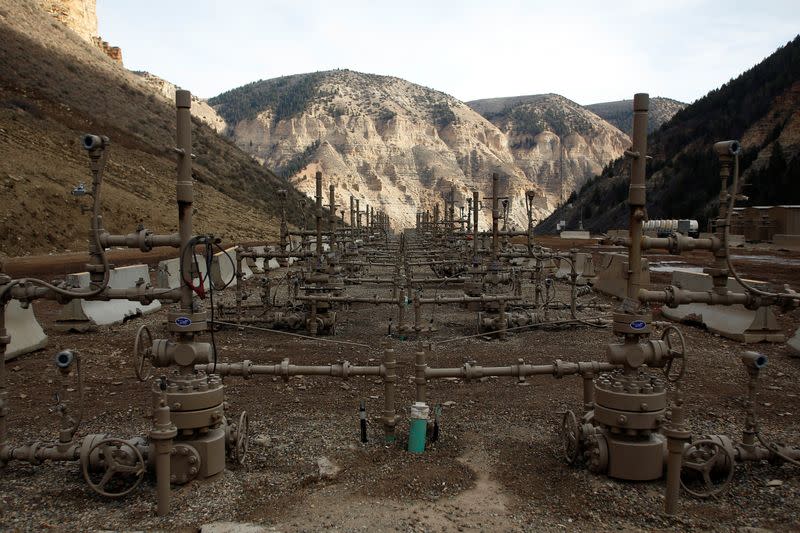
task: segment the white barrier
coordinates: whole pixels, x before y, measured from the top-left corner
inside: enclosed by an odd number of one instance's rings
[[[788,346],[793,353],[792,355],[796,356],[800,356],[800,327],[794,334],[787,342]]]
[[[236,259],[235,246],[214,254],[211,265],[211,280],[218,289],[225,287],[233,287],[237,284],[235,263]],[[242,259],[242,269],[243,279],[249,279],[253,274],[248,265],[246,259]]]
[[[161,309],[161,304],[157,300],[147,305],[130,300],[90,301],[76,298],[63,307],[54,325],[59,331],[73,331],[84,332],[95,326],[103,326],[121,323],[136,317],[152,313]],[[117,289],[133,288],[142,283],[149,283],[149,273],[147,265],[134,265],[116,268],[110,270],[109,287]],[[66,278],[73,286],[85,288],[90,285],[90,277],[88,271],[70,275]]]
[[[591,238],[590,231],[578,231],[572,230],[574,231],[564,231],[560,232],[560,238],[565,239],[586,240]]]
[[[590,253],[577,253],[575,256],[575,272],[579,275],[576,279],[576,284],[580,285],[584,285],[588,283],[590,279],[594,278],[596,275]],[[555,275],[556,279],[570,280],[572,269],[570,261],[561,259],[559,268]]]
[[[35,316],[32,305],[24,309],[18,300],[10,300],[6,306],[5,311],[5,326],[10,339],[10,344],[6,346],[5,360],[9,360],[22,355],[42,349],[47,345],[48,338]]]
[[[160,288],[177,288],[181,285],[180,280],[180,258],[161,260],[158,265],[156,286]],[[208,290],[210,282],[207,272],[207,268],[205,258],[200,255],[195,255],[197,267],[203,280],[204,288]],[[195,277],[194,282],[196,286],[199,282],[199,279]]]
[[[756,310],[750,310],[741,305],[726,306],[691,303],[672,308],[663,307],[662,312],[666,318],[677,321],[702,323],[707,329],[720,335],[743,343],[768,342],[785,342],[785,337],[772,310],[768,307],[763,307]],[[710,275],[695,272],[673,271],[671,284],[688,291],[709,291],[714,287]],[[742,286],[732,278],[728,278],[727,287],[729,291],[740,293],[745,292]],[[764,287],[765,283],[747,280],[749,284]]]
[[[601,293],[621,299],[624,299],[627,295],[627,280],[629,276],[628,256],[626,254],[610,253],[601,253],[601,264],[594,282],[593,287]],[[641,282],[642,286],[646,287],[650,285],[649,261],[646,259],[641,259]]]

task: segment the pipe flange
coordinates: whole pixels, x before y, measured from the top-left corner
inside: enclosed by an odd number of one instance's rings
[[[284,382],[288,382],[289,378],[289,358],[284,358],[281,362],[279,368],[279,372]]]
[[[587,438],[588,445],[584,453],[589,471],[596,474],[602,474],[607,471],[609,458],[608,445],[605,436],[595,428],[595,432]]]
[[[190,445],[183,443],[179,443],[174,446],[170,452],[170,482],[176,484],[184,484],[196,479],[200,470],[202,459],[197,449]]]

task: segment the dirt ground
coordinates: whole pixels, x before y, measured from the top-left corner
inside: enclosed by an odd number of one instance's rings
[[[270,377],[226,378],[229,417],[236,419],[243,408],[249,412],[251,434],[249,458],[244,466],[232,465],[215,479],[174,487],[169,517],[155,517],[155,480],[151,474],[131,496],[115,501],[96,496],[84,482],[77,463],[31,465],[11,462],[0,475],[0,526],[6,530],[196,530],[205,524],[230,521],[260,524],[270,531],[596,531],[777,530],[800,530],[800,485],[797,467],[762,463],[738,465],[731,491],[713,500],[693,500],[684,494],[680,516],[671,519],[662,514],[664,481],[637,483],[615,481],[566,464],[561,456],[558,428],[564,409],[581,410],[581,386],[578,378],[535,377],[522,384],[512,379],[491,379],[470,383],[457,380],[431,381],[428,391],[430,404],[443,404],[440,439],[420,455],[407,454],[408,410],[413,398],[413,356],[420,346],[431,342],[430,367],[454,367],[472,359],[486,365],[563,361],[604,361],[606,345],[614,340],[609,330],[590,328],[515,332],[504,342],[485,337],[439,342],[474,332],[475,315],[454,307],[435,309],[433,319],[440,331],[424,338],[391,337],[386,334],[395,308],[362,304],[340,310],[336,336],[328,339],[362,344],[348,345],[251,330],[217,332],[216,339],[221,361],[275,363],[287,356],[295,364],[324,364],[343,359],[355,364],[379,364],[382,346],[394,347],[398,356],[398,443],[385,446],[380,421],[384,389],[377,379],[295,378],[286,383]],[[51,303],[37,302],[34,309],[51,338],[47,349],[8,363],[9,433],[13,444],[57,439],[57,419],[49,410],[59,381],[51,357],[63,348],[80,350],[87,393],[84,420],[77,436],[105,432],[121,438],[145,434],[150,429],[150,386],[136,381],[132,366],[132,344],[138,326],[148,324],[157,338],[163,334],[165,311],[89,334],[56,333],[51,326],[59,308]],[[770,358],[762,377],[757,405],[764,435],[777,442],[800,443],[798,408],[800,362],[781,344],[742,345],[691,326],[685,327],[690,356],[684,388],[693,435],[724,434],[740,439],[747,378],[738,356],[746,349],[758,349]],[[799,270],[774,262],[742,261],[744,275],[800,285]],[[369,443],[359,443],[359,401],[367,402]],[[792,335],[800,323],[800,311],[777,315],[786,333]],[[387,294],[389,289],[348,285],[347,295]],[[320,475],[319,461],[324,457],[341,470],[333,476]],[[615,304],[605,297],[590,295],[581,300]],[[708,258],[699,253],[679,260],[702,262]],[[585,310],[582,316],[608,316],[607,311]],[[772,251],[773,256],[794,260],[799,256]]]

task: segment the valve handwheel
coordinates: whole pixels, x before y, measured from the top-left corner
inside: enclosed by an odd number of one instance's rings
[[[562,443],[564,456],[568,464],[574,464],[577,460],[580,454],[580,430],[575,415],[571,410],[567,410],[563,416],[560,431],[560,435]]]
[[[143,480],[146,469],[145,462],[140,451],[128,442],[121,439],[108,438],[95,443],[90,449],[82,463],[82,472],[84,478],[92,490],[103,496],[114,498],[125,496],[135,489]],[[102,475],[99,481],[95,481],[89,470],[90,463],[95,450],[98,450],[99,456],[103,463]],[[107,486],[115,479],[121,487],[115,490],[108,490]]]
[[[243,465],[249,448],[249,419],[246,411],[241,412],[236,430],[235,444],[233,451],[233,458],[238,464]]]
[[[139,380],[143,382],[149,379],[152,375],[152,366],[148,363],[152,356],[152,349],[153,343],[151,334],[147,325],[142,325],[138,330],[135,338],[134,349],[134,368],[136,376]]]
[[[661,338],[666,343],[668,350],[669,358],[664,368],[664,373],[668,381],[674,383],[682,379],[685,375],[687,362],[685,338],[680,330],[675,326],[668,326],[664,331]],[[676,359],[681,360],[677,368],[677,372],[673,373],[672,369]]]
[[[733,478],[734,474],[735,461],[731,451],[717,441],[710,439],[701,439],[693,443],[684,450],[680,481],[681,485],[686,492],[698,498],[706,498],[719,495],[728,489]],[[701,488],[690,487],[687,479],[690,472],[695,476],[700,475],[702,482]],[[712,473],[716,473],[718,478],[712,479]]]

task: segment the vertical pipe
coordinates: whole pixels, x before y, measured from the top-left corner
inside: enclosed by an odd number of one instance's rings
[[[357,232],[360,236],[361,222],[361,218],[360,201],[359,199],[355,199],[356,205],[355,207],[356,223]]]
[[[191,93],[186,90],[176,90],[177,125],[176,132],[176,139],[178,158],[176,193],[179,217],[180,249],[182,253],[188,245],[193,233],[192,222],[193,192],[191,147]],[[184,261],[181,267],[181,298],[180,305],[181,311],[192,312],[192,290],[186,280],[192,280],[192,269],[193,261]],[[194,336],[190,333],[185,335],[190,339]]]
[[[329,184],[329,213],[330,233],[329,242],[331,251],[334,251],[336,244],[336,231],[337,223],[335,199],[335,188],[333,184]]]
[[[354,205],[354,198],[351,194],[350,199],[350,226],[351,228],[355,228],[355,224]]]
[[[638,296],[641,286],[641,248],[642,228],[645,215],[646,196],[645,181],[647,146],[647,123],[649,103],[649,95],[645,93],[636,93],[634,97],[633,137],[631,178],[629,190],[630,219],[629,228],[630,245],[629,250],[629,274],[627,286],[627,297],[638,302]]]
[[[675,394],[675,400],[671,410],[671,418],[663,432],[667,439],[667,448],[668,452],[667,463],[667,475],[665,491],[665,514],[674,516],[678,510],[680,486],[680,473],[683,460],[684,448],[690,439],[691,433],[686,430],[682,393],[678,384]]]
[[[157,486],[157,516],[166,516],[169,512],[171,494],[170,489],[172,440],[177,434],[177,429],[170,421],[170,411],[163,393],[154,414],[155,424],[150,433],[150,438],[154,445]]]
[[[497,173],[493,173],[492,176],[492,248],[493,260],[496,261],[499,259],[499,250],[498,227],[499,216],[498,201],[499,177]]]
[[[590,412],[594,407],[594,382],[593,384],[594,374],[591,372],[587,372],[582,375],[583,383],[583,403],[584,413]]]
[[[235,289],[237,324],[239,324],[239,329],[241,330],[243,289],[242,291],[243,281],[242,258],[240,254],[240,249],[238,246],[235,250],[235,255],[236,265],[235,276],[237,281]]]
[[[415,402],[424,403],[427,401],[426,394],[427,383],[426,374],[427,365],[426,358],[426,354],[424,350],[418,350],[415,355],[415,383],[416,387]]]
[[[385,371],[383,379],[384,385],[384,406],[383,421],[385,437],[385,442],[389,443],[396,441],[396,435],[395,430],[397,419],[395,404],[395,391],[397,378],[396,369],[396,356],[393,349],[385,349],[383,355],[383,364]]]
[[[315,197],[316,203],[316,211],[315,215],[316,221],[316,252],[317,260],[320,261],[323,255],[322,238],[322,211],[323,207],[322,188],[322,173],[318,170],[315,175],[316,187],[316,193]]]
[[[473,236],[473,261],[477,262],[478,252],[478,220],[479,198],[479,193],[476,189],[473,192],[472,206],[473,212],[473,218],[472,222],[473,226],[472,230]]]

